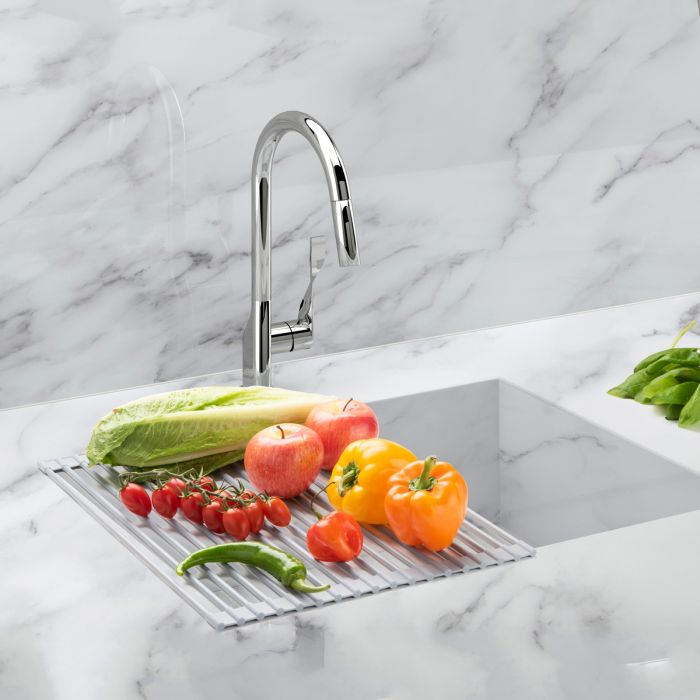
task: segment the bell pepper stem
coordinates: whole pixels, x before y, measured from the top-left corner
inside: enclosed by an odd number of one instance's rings
[[[357,482],[359,476],[360,470],[355,462],[353,460],[343,467],[341,478],[336,479],[338,495],[342,498]]]
[[[436,479],[430,475],[432,469],[438,461],[436,456],[430,456],[425,459],[423,469],[419,477],[410,481],[409,488],[414,491],[423,490],[428,490],[432,489],[436,481]]]

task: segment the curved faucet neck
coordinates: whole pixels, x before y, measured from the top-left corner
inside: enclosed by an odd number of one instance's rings
[[[251,184],[252,258],[253,292],[255,300],[270,300],[270,270],[271,172],[277,146],[284,135],[291,131],[301,134],[313,148],[318,157],[326,178],[335,226],[339,266],[358,265],[359,261],[350,201],[350,194],[347,175],[338,150],[330,136],[323,126],[307,114],[297,111],[288,111],[279,114],[270,120],[263,129],[258,139],[253,156]],[[345,216],[350,218],[349,222],[341,220]]]

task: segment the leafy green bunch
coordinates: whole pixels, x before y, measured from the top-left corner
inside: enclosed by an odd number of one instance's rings
[[[608,391],[610,395],[626,399],[633,399],[639,403],[660,406],[664,411],[667,419],[677,421],[681,427],[693,427],[700,423],[700,351],[696,348],[676,348],[679,341],[697,322],[692,321],[683,328],[675,339],[670,348],[652,354],[645,358],[634,367],[634,371],[622,383]]]

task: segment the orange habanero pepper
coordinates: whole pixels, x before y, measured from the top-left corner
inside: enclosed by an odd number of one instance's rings
[[[422,546],[433,551],[443,550],[452,543],[467,512],[468,487],[464,479],[454,467],[431,456],[423,461],[413,462],[392,476],[388,482],[389,489],[385,501],[385,510],[390,527],[401,542],[413,546]]]

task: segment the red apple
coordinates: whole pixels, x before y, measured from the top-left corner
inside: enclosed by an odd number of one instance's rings
[[[282,498],[290,498],[298,495],[311,485],[320,472],[324,450],[321,438],[311,429],[303,425],[287,423],[262,429],[247,444],[244,456],[244,467],[251,481],[257,489]]]
[[[318,405],[311,410],[304,425],[315,431],[320,437],[324,445],[323,469],[332,470],[341,454],[348,445],[356,440],[374,438],[378,437],[379,427],[377,417],[371,408],[363,403],[352,399],[348,400],[342,400],[332,401]]]

